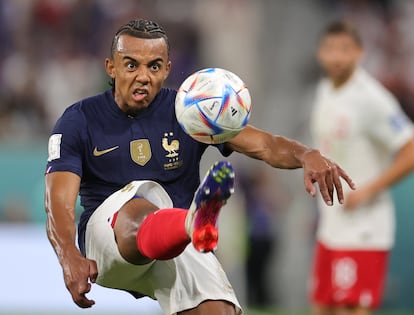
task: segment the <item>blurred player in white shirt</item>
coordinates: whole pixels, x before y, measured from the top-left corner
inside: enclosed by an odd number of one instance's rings
[[[414,169],[414,149],[413,126],[401,109],[395,98],[377,81],[359,66],[363,53],[362,42],[356,30],[349,24],[339,21],[328,25],[321,35],[318,52],[318,60],[326,75],[319,84],[311,120],[311,130],[316,146],[322,153],[338,162],[350,175],[355,181],[357,189],[346,193],[344,205],[336,203],[330,208],[319,202],[320,216],[318,224],[315,258],[312,275],[311,297],[314,314],[320,315],[337,314],[369,314],[380,305],[387,270],[388,254],[393,245],[395,224],[393,203],[388,188],[408,174]]]

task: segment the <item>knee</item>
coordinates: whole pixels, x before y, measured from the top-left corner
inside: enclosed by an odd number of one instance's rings
[[[141,198],[142,199],[132,199],[120,209],[113,227],[115,239],[120,253],[123,258],[130,263],[139,265],[148,263],[152,260],[142,255],[138,250],[136,242],[136,236],[140,225],[147,215],[159,209],[154,205],[146,200]]]

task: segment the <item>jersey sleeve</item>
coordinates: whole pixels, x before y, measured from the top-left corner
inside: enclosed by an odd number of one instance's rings
[[[49,138],[48,147],[48,157],[46,169],[46,173],[50,173],[58,171],[66,171],[74,173],[81,177],[82,175],[82,165],[83,147],[82,135],[86,134],[85,126],[83,116],[80,111],[70,108],[65,112],[57,122]]]
[[[368,133],[377,141],[387,148],[392,152],[397,152],[414,134],[414,129],[412,123],[402,110],[396,99],[389,93],[385,93],[380,97],[376,97],[366,106],[371,109],[366,113]]]

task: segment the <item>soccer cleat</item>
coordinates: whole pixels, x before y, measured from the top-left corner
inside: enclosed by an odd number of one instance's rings
[[[207,173],[195,194],[195,196],[186,219],[186,226],[187,232],[190,236],[193,244],[197,251],[202,252],[208,252],[213,251],[217,248],[218,240],[218,232],[217,221],[220,210],[234,191],[234,172],[230,163],[226,161],[221,161],[214,164]]]

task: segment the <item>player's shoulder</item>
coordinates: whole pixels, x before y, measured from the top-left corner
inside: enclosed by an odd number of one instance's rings
[[[321,76],[316,82],[316,91],[321,92],[327,92],[331,90],[333,86],[331,80],[326,76]]]
[[[164,94],[168,97],[175,97],[177,93],[177,90],[173,88],[167,87],[162,87],[161,90],[162,93],[166,93]]]
[[[161,112],[165,113],[173,113],[175,108],[175,100],[177,92],[173,89],[172,88],[162,87],[156,97],[153,101],[149,110],[149,112],[157,115]]]
[[[75,113],[84,111],[89,108],[97,105],[101,103],[108,91],[106,91],[106,92],[84,98],[74,103],[73,103],[65,109],[64,114],[73,114]]]
[[[367,98],[374,99],[377,101],[386,102],[391,102],[393,103],[397,101],[394,96],[383,84],[367,71],[359,67],[356,71],[354,81],[361,94],[359,95],[361,96],[365,95]]]
[[[162,87],[160,91],[158,96],[159,96],[161,102],[167,103],[171,102],[175,102],[177,91],[174,89],[166,87]]]
[[[102,111],[102,105],[110,103],[110,95],[111,91],[109,89],[108,91],[84,98],[72,104],[66,108],[61,117],[61,119],[82,119],[95,114]]]
[[[331,83],[328,78],[324,77],[321,77],[317,82],[315,88],[315,95],[316,99],[319,99],[325,95],[327,95],[331,89],[332,84]]]

